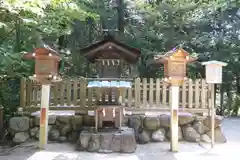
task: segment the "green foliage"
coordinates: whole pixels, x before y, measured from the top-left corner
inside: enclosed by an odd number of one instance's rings
[[[0,62],[0,105],[4,106],[5,115],[11,115],[19,106],[20,78],[32,75],[34,70],[33,61],[27,61],[22,59],[23,53],[30,52],[42,42],[45,37],[49,37],[54,44],[60,36],[70,34],[72,30],[73,20],[84,20],[87,16],[97,20],[97,15],[86,11],[86,7],[80,2],[72,0],[30,0],[23,0],[19,1],[15,0],[5,0],[1,1],[0,12]],[[64,56],[63,59],[67,59]]]

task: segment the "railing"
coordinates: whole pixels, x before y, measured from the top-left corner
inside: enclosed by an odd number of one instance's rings
[[[78,79],[66,79],[61,82],[57,83],[51,85],[50,102],[51,109],[61,110],[65,109],[74,110],[82,110],[91,109],[91,107],[95,105],[96,99],[105,99],[105,101],[108,101],[108,93],[105,93],[105,98],[102,98],[103,94],[99,89],[93,89],[87,88],[87,83],[88,79],[84,78],[80,78]],[[151,79],[142,78],[144,79],[137,78],[133,79],[132,88],[126,90],[123,95],[126,108],[130,110],[163,110],[169,108],[169,101],[170,97],[169,90],[169,85],[161,79],[156,79],[150,78]],[[203,80],[194,80],[188,79],[180,88],[179,107],[182,109],[194,110],[197,112],[202,112],[208,109],[209,103],[207,93],[213,92],[208,84]],[[40,106],[41,89],[41,85],[40,85],[29,80],[21,79],[21,106],[26,110],[38,110]]]

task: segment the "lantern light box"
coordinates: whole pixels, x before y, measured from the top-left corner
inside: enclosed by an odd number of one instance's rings
[[[61,59],[60,56],[55,50],[48,48],[42,47],[44,48],[36,48],[33,53],[27,53],[22,56],[26,59],[35,59],[35,72],[34,76],[29,77],[34,80],[40,81],[48,79],[49,80],[55,81],[59,81],[61,80],[59,76],[58,78],[58,68],[60,60]]]
[[[191,57],[188,52],[181,48],[177,49],[175,49],[168,52],[164,55],[162,55],[155,57],[155,59],[156,61],[164,64],[164,76],[167,82],[168,80],[170,83],[174,81],[178,81],[182,83],[183,81],[186,77],[187,67],[187,63],[195,61],[198,58],[194,57]]]
[[[218,84],[222,83],[222,67],[227,65],[228,64],[223,62],[212,60],[214,61],[201,62],[203,63],[201,64],[206,66],[205,69],[206,82],[212,84]]]

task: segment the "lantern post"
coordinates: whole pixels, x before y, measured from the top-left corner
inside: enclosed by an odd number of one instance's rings
[[[213,60],[213,61],[202,62],[202,65],[205,65],[205,72],[206,82],[210,84],[211,88],[211,92],[214,92],[214,85],[217,84],[221,84],[222,82],[222,67],[227,65],[227,63],[222,62]],[[211,117],[211,148],[213,148],[215,143],[215,119],[216,113],[215,106],[215,102],[214,95],[213,97],[211,93],[210,95],[210,99],[211,105],[209,109],[211,109],[210,113]]]
[[[29,77],[30,79],[39,83],[42,85],[41,98],[40,120],[39,144],[39,149],[44,149],[47,143],[48,139],[48,114],[49,108],[50,88],[51,82],[56,82],[61,81],[61,79],[58,75],[58,73],[60,58],[59,54],[57,52],[50,48],[42,47],[44,48],[36,48],[33,53],[27,53],[23,55],[24,60],[25,59],[34,59],[35,61],[35,73],[34,75]]]
[[[188,52],[187,52],[181,48],[179,49],[174,49],[168,52],[164,55],[156,56],[155,59],[157,63],[159,62],[164,64],[164,73],[165,81],[170,84],[170,91],[171,97],[170,101],[171,107],[170,106],[171,112],[171,121],[170,119],[171,125],[170,124],[171,133],[171,147],[170,147],[172,152],[177,152],[178,150],[178,117],[179,97],[179,86],[183,83],[186,78],[186,66],[188,62],[191,62],[196,60],[198,58],[190,57]]]

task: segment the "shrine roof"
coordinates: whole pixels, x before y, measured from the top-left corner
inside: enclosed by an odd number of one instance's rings
[[[91,45],[81,49],[80,52],[84,54],[84,55],[90,62],[94,62],[96,58],[102,54],[108,54],[111,52],[117,53],[119,57],[120,57],[124,59],[128,62],[130,63],[134,63],[137,62],[141,54],[141,51],[138,49],[125,44],[119,41],[118,41],[111,36],[107,35],[109,36],[105,36],[104,39]]]

